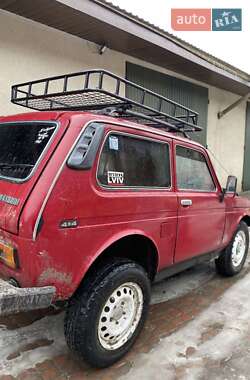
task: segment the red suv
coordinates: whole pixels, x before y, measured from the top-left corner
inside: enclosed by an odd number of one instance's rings
[[[249,242],[250,202],[236,194],[236,177],[229,177],[226,189],[222,189],[206,150],[203,146],[187,138],[187,133],[200,130],[197,124],[197,113],[181,105],[105,71],[95,70],[21,84],[12,87],[12,102],[41,111],[0,118],[0,275],[0,315],[48,306],[59,300],[68,300],[65,321],[65,335],[69,348],[94,366],[105,367],[116,361],[129,350],[142,328],[148,311],[151,282],[172,275],[201,261],[215,259],[217,271],[223,275],[230,276],[240,273],[247,255]],[[138,91],[136,99],[129,99],[123,92],[131,85]],[[78,89],[68,89],[71,78],[78,79]],[[110,89],[110,80],[114,80],[114,88]]]

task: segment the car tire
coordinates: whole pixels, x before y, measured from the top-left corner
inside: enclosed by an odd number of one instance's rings
[[[247,224],[245,222],[241,221],[237,228],[231,241],[227,247],[223,251],[219,258],[215,260],[216,268],[218,273],[224,276],[233,276],[237,274],[241,271],[243,267],[248,253],[249,245],[249,233]]]
[[[122,259],[114,259],[104,265],[98,270],[88,276],[81,287],[70,301],[66,312],[64,329],[66,341],[71,351],[91,365],[98,368],[103,368],[109,366],[114,363],[127,353],[134,343],[143,327],[148,312],[150,297],[150,281],[145,271],[141,266],[134,262]]]

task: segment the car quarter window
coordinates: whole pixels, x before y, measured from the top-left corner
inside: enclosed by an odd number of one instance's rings
[[[176,167],[177,185],[178,189],[183,190],[211,191],[215,191],[215,185],[210,173],[206,160],[204,156],[201,152],[186,147],[180,146],[176,146]]]
[[[170,167],[170,157],[168,144],[129,135],[112,133],[107,136],[100,156],[97,174],[97,178],[100,184],[113,187],[143,187],[170,188],[171,184]]]

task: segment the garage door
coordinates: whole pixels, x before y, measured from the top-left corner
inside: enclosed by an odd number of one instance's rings
[[[206,146],[208,99],[208,89],[174,77],[137,65],[127,62],[126,67],[126,77],[127,79],[151,90],[175,101],[188,107],[198,112],[199,113],[198,124],[203,128],[203,132],[191,133],[190,137]],[[134,89],[128,87],[127,92],[127,96],[136,100],[139,95]]]

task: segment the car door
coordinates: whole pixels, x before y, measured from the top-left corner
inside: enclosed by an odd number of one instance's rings
[[[161,269],[173,264],[176,236],[177,214],[177,196],[174,190],[173,179],[172,140],[164,135],[160,138],[149,133],[135,131],[116,127],[107,132],[98,163],[96,193],[95,200],[95,212],[99,220],[105,214],[105,225],[109,219],[110,223],[106,230],[107,234],[112,236],[123,233],[130,234],[141,234],[151,239],[157,247],[159,255],[158,269]]]
[[[225,222],[225,203],[220,200],[221,189],[208,156],[205,150],[198,146],[194,148],[191,144],[180,143],[176,141],[174,150],[175,154],[176,186],[178,205],[177,237],[175,255],[175,262],[181,262],[196,256],[218,250],[221,245]]]

